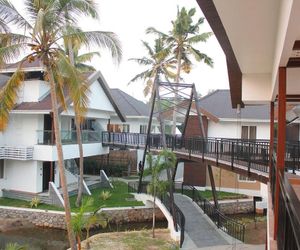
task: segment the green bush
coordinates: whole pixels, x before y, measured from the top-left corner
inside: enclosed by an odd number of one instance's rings
[[[100,194],[100,199],[104,200],[104,201],[109,199],[112,195],[110,191],[102,191]]]
[[[34,197],[34,199],[33,197],[30,203],[30,207],[33,208],[33,207],[37,208],[40,203],[40,199],[38,197]]]

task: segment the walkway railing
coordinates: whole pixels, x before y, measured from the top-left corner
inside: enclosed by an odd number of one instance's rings
[[[170,213],[175,220],[177,224],[177,229],[175,230],[179,230],[180,228],[180,246],[181,248],[184,241],[185,223],[185,219],[184,215],[181,210],[180,210],[176,204],[174,204],[175,211],[175,215],[172,214],[172,210],[170,207],[170,199],[168,194],[164,194],[166,195],[160,196],[158,197]],[[128,182],[128,192],[130,193],[139,191],[138,190],[138,182]],[[141,191],[143,193],[147,193],[147,187],[148,183],[147,182],[143,182],[142,184]]]
[[[206,199],[202,197],[201,196],[198,191],[194,186],[182,184],[182,195],[183,193],[184,187],[189,189],[190,191],[191,189],[191,198],[215,224],[217,227],[229,235],[243,242],[244,242],[245,230],[245,225],[244,225],[229,217],[224,214]]]
[[[268,173],[269,151],[269,140],[244,140],[238,139],[216,138],[208,138],[206,139],[198,137],[188,138],[183,138],[179,136],[166,135],[166,143],[168,148],[177,151],[188,154],[189,156],[196,155],[203,158],[208,157],[215,159],[217,163],[220,161],[228,162],[232,166],[238,164],[247,167],[249,173],[253,169],[261,172]],[[127,133],[103,132],[102,135],[104,145],[110,145],[121,146],[119,145],[138,148],[146,146],[147,134]],[[151,134],[149,138],[149,146],[153,149],[162,149],[162,134]]]
[[[279,172],[279,182],[280,188],[279,199],[278,218],[280,218],[280,222],[278,224],[277,239],[277,243],[278,249],[300,249],[300,209],[300,203],[299,199],[296,194],[286,175],[282,176]],[[271,183],[272,201],[274,201],[275,186],[276,180],[276,161],[273,157],[272,166],[272,172]]]

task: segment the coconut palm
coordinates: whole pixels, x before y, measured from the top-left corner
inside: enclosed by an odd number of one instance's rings
[[[111,52],[114,58],[120,58],[121,52],[118,42],[114,34],[107,32],[100,32],[96,31],[86,32],[80,29],[76,24],[80,14],[85,14],[92,1],[78,0],[42,0],[38,1],[24,0],[26,15],[22,16],[9,0],[0,0],[0,23],[5,24],[6,31],[0,33],[0,40],[7,39],[6,45],[0,48],[0,67],[8,63],[21,59],[18,63],[17,68],[5,85],[0,91],[0,130],[2,131],[6,128],[9,118],[9,114],[17,100],[17,94],[24,81],[25,74],[23,68],[25,62],[32,62],[39,59],[45,67],[44,78],[49,82],[53,117],[54,133],[55,135],[60,177],[60,182],[62,187],[65,209],[66,225],[71,249],[76,249],[76,244],[74,235],[71,224],[71,220],[70,205],[64,168],[63,153],[59,128],[58,105],[58,99],[63,103],[64,98],[63,89],[65,82],[60,75],[65,74],[64,78],[68,79],[68,90],[74,104],[82,108],[82,101],[86,98],[74,98],[77,96],[84,96],[82,84],[85,80],[71,64],[62,49],[63,40],[75,40],[86,46],[94,45],[111,48]],[[20,33],[12,33],[10,27],[18,27]],[[66,20],[65,14],[66,8],[68,11],[68,19]]]
[[[106,216],[103,212],[100,213],[99,211],[101,208],[98,209],[92,213],[88,214],[88,210],[93,204],[94,200],[92,198],[88,198],[81,206],[79,212],[75,214],[72,218],[72,224],[74,231],[75,232],[78,244],[78,249],[80,250],[81,249],[81,245],[82,231],[85,229],[87,233],[86,236],[87,245],[89,246],[89,233],[92,226],[99,225],[103,228],[107,227],[108,223],[108,220]]]
[[[154,42],[154,46],[152,49],[148,42],[142,41],[143,46],[147,50],[148,56],[140,58],[131,58],[128,60],[134,61],[143,66],[148,66],[148,68],[131,79],[129,83],[134,82],[138,80],[143,80],[146,84],[144,90],[144,94],[146,98],[152,89],[153,83],[156,79],[160,80],[161,76],[164,76],[167,80],[175,77],[175,73],[171,71],[174,67],[173,62],[173,58],[170,57],[171,52],[170,48],[166,48],[164,42],[162,38],[157,38]]]
[[[161,151],[155,159],[150,152],[147,156],[148,169],[147,167],[144,171],[144,176],[150,176],[150,182],[147,187],[147,192],[151,194],[153,197],[153,214],[152,235],[154,239],[155,237],[155,216],[156,198],[158,195],[162,195],[167,191],[167,187],[171,185],[170,181],[166,180],[162,180],[161,177],[162,172],[165,171],[169,170],[175,167],[176,161],[176,157],[174,153],[170,151],[166,150]]]
[[[175,79],[175,83],[179,83],[182,69],[185,73],[189,73],[191,70],[192,62],[191,58],[193,58],[198,62],[202,61],[206,64],[211,67],[213,66],[213,60],[207,55],[196,48],[194,46],[201,42],[205,42],[212,36],[213,32],[208,32],[200,33],[200,27],[204,22],[204,17],[200,18],[197,22],[193,23],[193,18],[196,12],[195,8],[188,10],[184,7],[177,11],[177,15],[176,19],[172,23],[172,30],[167,34],[163,33],[152,27],[147,29],[147,33],[157,34],[164,39],[172,51],[176,59],[177,63],[177,70]],[[176,132],[176,106],[173,115],[173,124],[172,133],[175,134]],[[176,90],[175,92],[175,104],[177,99]]]

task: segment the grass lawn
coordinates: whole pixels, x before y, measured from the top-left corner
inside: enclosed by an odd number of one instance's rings
[[[135,196],[127,192],[127,184],[123,182],[117,181],[113,183],[114,189],[106,188],[99,188],[91,190],[92,196],[84,195],[84,200],[91,196],[94,200],[93,206],[89,207],[88,211],[94,211],[101,207],[114,207],[137,206],[141,206],[145,205],[142,202],[133,200],[131,199]],[[30,208],[30,202],[21,200],[5,198],[0,198],[0,206],[10,206],[15,207]],[[45,204],[40,204],[37,209],[53,210],[57,210],[61,211],[64,209],[58,207]],[[77,195],[70,197],[70,203],[72,212],[76,212],[80,209],[75,207],[75,203]],[[100,197],[101,192],[105,190],[111,192],[112,196],[107,200],[103,201]]]
[[[178,244],[171,240],[169,230],[163,229],[156,229],[156,238],[152,238],[152,230],[133,231],[123,232],[107,233],[103,233],[92,236],[89,240],[91,246],[89,249],[102,249],[106,250],[115,249],[138,250],[144,249],[145,250],[175,250],[179,249]],[[82,250],[88,249],[85,241],[82,245]]]
[[[217,191],[217,194],[218,200],[235,199],[247,198],[247,196],[242,194],[233,193],[220,191]],[[204,190],[206,191],[196,191],[199,192],[200,196],[209,200],[213,200],[213,198],[212,191],[208,190]],[[192,198],[192,190],[183,190],[183,193],[188,196]],[[181,193],[181,188],[180,190],[177,190],[175,191]]]

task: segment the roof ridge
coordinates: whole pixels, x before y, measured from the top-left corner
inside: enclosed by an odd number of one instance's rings
[[[220,91],[223,91],[221,89],[217,89],[215,90],[210,93],[209,93],[206,95],[202,97],[200,97],[199,101],[200,99],[200,101],[205,99]]]

